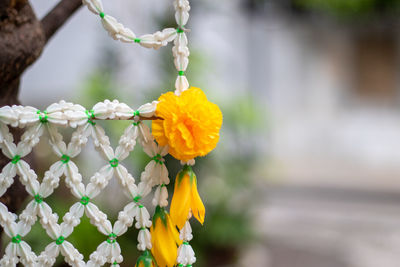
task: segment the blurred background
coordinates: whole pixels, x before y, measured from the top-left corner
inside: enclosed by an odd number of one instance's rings
[[[332,267],[398,267],[400,259],[400,37],[399,25],[400,0],[202,0],[192,2],[189,39],[191,52],[190,63],[187,73],[191,85],[202,88],[210,100],[220,106],[225,117],[220,142],[216,150],[196,163],[200,192],[207,206],[206,222],[203,228],[193,221],[195,238],[192,242],[197,254],[198,266]],[[157,98],[162,93],[172,90],[176,76],[172,61],[171,46],[156,51],[113,41],[102,28],[99,19],[83,8],[58,32],[35,65],[28,70],[23,79],[20,97],[23,104],[43,109],[51,103],[63,99],[81,104],[89,108],[99,101],[116,98],[134,107]],[[166,27],[174,27],[172,1],[151,0],[141,1],[113,0],[104,2],[106,13],[114,16],[139,35]],[[105,238],[84,218],[69,239],[85,256],[85,260]],[[103,195],[95,201],[113,222],[127,200],[115,198],[120,190],[117,183],[111,183]],[[76,162],[86,181],[103,164],[93,151],[91,143]],[[55,195],[45,201],[62,216],[75,201],[62,183]],[[120,239],[126,266],[133,266],[136,259],[136,233],[133,229]],[[149,159],[138,148],[124,163],[137,179]],[[54,159],[45,139],[36,148],[39,175],[49,168]],[[37,254],[50,242],[38,223],[27,238]],[[122,122],[107,122],[102,124],[115,145],[127,124]],[[40,18],[54,5],[53,1],[31,1]],[[180,165],[173,158],[167,158],[171,178],[175,177]]]

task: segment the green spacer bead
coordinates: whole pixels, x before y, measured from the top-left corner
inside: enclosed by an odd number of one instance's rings
[[[185,74],[185,72],[183,71],[179,71],[178,74],[180,76],[184,76]]]
[[[37,110],[37,114],[39,115],[39,119],[41,123],[47,123],[48,121],[48,117],[47,113],[48,115],[47,111],[43,111],[44,117],[42,117],[41,113],[43,113],[39,110]]]
[[[113,233],[112,233],[108,236],[107,243],[111,244],[116,242],[117,235]]]
[[[69,156],[64,154],[63,156],[62,154],[61,161],[61,162],[65,164],[69,162],[70,161],[70,157]]]
[[[185,266],[183,264],[178,264],[177,266],[181,267]]]
[[[141,39],[137,38],[135,38],[134,41],[136,43],[140,43],[141,41]]]
[[[109,161],[110,165],[114,168],[118,166],[119,163],[117,158],[115,158]]]
[[[11,161],[12,164],[17,164],[20,160],[21,156],[20,158],[20,155],[15,155]]]
[[[177,33],[182,33],[185,31],[183,29],[179,27],[178,29],[177,27]]]
[[[100,12],[99,15],[102,19],[106,16],[105,15],[104,12]]]
[[[81,198],[80,203],[85,206],[90,202],[90,198],[86,196],[85,196]]]
[[[56,242],[57,245],[61,245],[65,240],[66,239],[62,236],[61,236],[57,238],[55,242]]]
[[[140,121],[136,122],[131,123],[135,126],[138,126],[140,123]]]
[[[140,116],[140,113],[137,109],[133,114],[133,116]]]
[[[114,265],[117,265],[118,263],[116,261],[112,264]]]
[[[94,110],[86,110],[85,112],[88,118],[88,123],[92,124],[93,126],[97,124],[92,120],[95,119]]]
[[[37,194],[34,196],[35,202],[37,202],[39,204],[43,202],[43,197],[41,195]]]
[[[153,160],[157,163],[161,165],[164,163],[161,161],[162,158],[160,154],[158,154],[151,159]]]
[[[183,245],[189,245],[189,242],[185,241],[186,242],[182,242]]]
[[[137,204],[142,197],[139,195],[133,198],[134,203],[135,201]]]
[[[139,205],[139,208],[143,208],[144,206],[143,205]]]
[[[193,267],[191,266],[193,265],[189,264],[184,267]]]
[[[16,236],[12,237],[11,242],[12,240],[12,244],[13,243],[19,244],[22,240],[22,237],[18,234]]]

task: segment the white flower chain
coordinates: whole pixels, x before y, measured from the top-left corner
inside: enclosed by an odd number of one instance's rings
[[[139,231],[137,248],[142,251],[151,249],[151,237],[148,229],[151,225],[150,214],[139,201],[151,192],[152,187],[157,186],[152,203],[163,207],[168,206],[168,193],[165,186],[170,182],[163,158],[168,152],[168,147],[160,147],[154,140],[149,128],[141,122],[141,118],[150,118],[155,116],[156,101],[143,105],[135,111],[126,104],[107,100],[96,104],[90,111],[79,105],[63,101],[50,105],[44,112],[29,106],[7,106],[0,108],[0,149],[10,161],[0,173],[0,195],[1,197],[14,182],[14,177],[18,174],[27,191],[33,198],[19,216],[9,212],[6,206],[0,202],[0,224],[11,241],[6,247],[4,256],[0,261],[0,266],[16,266],[19,262],[26,266],[52,266],[60,252],[70,266],[103,266],[106,262],[118,267],[123,260],[117,238],[125,233],[136,220],[135,226]],[[168,28],[153,34],[146,34],[137,38],[135,34],[111,16],[105,14],[101,0],[82,0],[92,13],[100,16],[103,27],[113,39],[129,43],[138,43],[143,47],[157,49],[174,41],[173,51],[174,61],[178,74],[175,84],[175,94],[179,95],[190,86],[185,74],[189,61],[189,52],[185,26],[189,18],[190,5],[188,0],[174,0],[175,16],[178,29]],[[83,260],[83,256],[66,238],[70,236],[84,214],[90,219],[90,223],[97,227],[98,231],[107,236],[107,240],[101,243],[91,255],[87,264]],[[112,225],[107,216],[92,201],[107,185],[114,175],[119,182],[124,192],[131,200],[118,215],[117,221]],[[45,129],[49,134],[49,142],[54,152],[60,158],[45,173],[40,184],[36,174],[22,158],[28,155],[37,144]],[[92,137],[95,148],[108,163],[92,176],[88,185],[82,184],[82,176],[73,160],[87,143]],[[58,225],[58,216],[44,200],[55,191],[62,176],[71,192],[78,200],[63,217],[62,223]],[[151,159],[142,173],[140,181],[136,186],[134,178],[120,162],[127,158],[136,145],[137,139]],[[53,240],[38,257],[23,239],[30,231],[39,216],[42,227]],[[103,128],[95,123],[95,120],[124,120],[133,119],[134,123],[127,128],[121,137],[117,148],[113,150]],[[192,238],[190,225],[188,221],[180,232],[180,238],[185,242],[179,247],[177,263],[181,266],[190,266],[196,261],[193,250],[188,243]],[[66,144],[58,130],[59,126],[76,128],[70,142]],[[19,143],[15,144],[8,127],[26,128]]]
[[[189,18],[190,4],[188,0],[174,0],[173,3],[175,10],[175,18],[177,25],[177,29],[171,28],[167,28],[152,34],[147,34],[137,37],[134,32],[120,23],[115,18],[104,13],[103,5],[101,0],[83,0],[83,4],[93,13],[101,18],[101,22],[104,28],[113,39],[128,43],[138,43],[143,47],[156,49],[168,45],[168,43],[173,41],[174,43],[172,50],[174,59],[174,63],[177,70],[178,74],[175,84],[175,93],[178,95],[189,88],[189,83],[185,75],[186,70],[188,66],[190,53],[188,46],[188,40],[185,31],[187,31],[185,28]],[[0,121],[1,119],[1,112],[0,114]]]
[[[15,266],[19,262],[26,266],[52,266],[60,252],[64,257],[65,261],[72,266],[101,266],[108,263],[118,266],[123,260],[117,238],[122,235],[135,223],[135,227],[140,229],[138,236],[138,250],[151,249],[151,237],[148,229],[151,225],[150,215],[145,207],[140,203],[140,199],[149,194],[153,185],[153,181],[169,181],[168,173],[157,168],[148,168],[153,175],[151,180],[143,180],[136,185],[133,177],[121,163],[134,148],[138,138],[148,154],[153,157],[152,161],[159,160],[155,157],[159,152],[165,157],[167,149],[158,147],[148,128],[140,119],[154,117],[156,102],[145,104],[135,111],[125,104],[107,100],[96,105],[89,111],[80,106],[62,101],[51,105],[43,112],[31,107],[16,106],[0,108],[0,150],[11,160],[3,169],[0,175],[0,196],[4,194],[14,181],[14,177],[18,174],[27,191],[33,198],[18,217],[9,211],[5,205],[0,203],[0,224],[11,239],[0,262],[0,266]],[[107,185],[114,175],[131,201],[118,215],[118,219],[113,226],[106,216],[92,201]],[[89,218],[91,223],[108,238],[91,254],[88,263],[83,262],[83,255],[66,239],[70,236],[84,214]],[[39,182],[36,174],[22,158],[28,155],[46,129],[49,135],[49,142],[54,152],[59,158],[44,175],[42,182]],[[73,160],[87,143],[91,137],[96,148],[108,163],[93,175],[86,187],[82,182],[82,176]],[[70,188],[71,192],[78,200],[64,216],[62,223],[58,224],[58,216],[44,200],[54,192],[62,176],[65,176],[66,185]],[[134,123],[127,127],[120,139],[117,148],[113,150],[103,128],[96,124],[95,120],[106,120],[133,119]],[[37,256],[23,239],[30,231],[37,218],[49,237],[54,240]],[[70,143],[66,144],[57,129],[61,126],[75,127]],[[20,142],[16,145],[10,132],[8,126],[26,128]]]

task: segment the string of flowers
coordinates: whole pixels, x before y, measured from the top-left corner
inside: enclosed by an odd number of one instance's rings
[[[90,111],[79,105],[62,101],[51,105],[43,111],[27,106],[0,107],[0,150],[10,160],[0,174],[0,197],[5,194],[17,175],[32,199],[19,216],[10,212],[4,204],[0,203],[0,225],[10,240],[0,261],[0,266],[16,266],[19,262],[26,266],[53,266],[60,252],[70,266],[102,266],[107,263],[117,267],[123,260],[117,239],[133,225],[138,229],[137,247],[142,253],[136,262],[137,267],[159,266],[163,267],[182,266],[191,267],[196,261],[195,253],[189,243],[193,237],[189,220],[193,217],[203,225],[205,216],[205,208],[197,190],[197,178],[193,170],[196,157],[204,156],[214,149],[219,139],[219,132],[222,122],[222,114],[217,105],[210,103],[201,89],[190,86],[185,74],[189,61],[188,41],[185,27],[188,21],[190,6],[188,0],[174,0],[176,29],[171,28],[137,38],[135,34],[112,17],[105,14],[100,0],[82,0],[89,10],[100,17],[103,26],[113,39],[131,43],[138,43],[144,47],[157,49],[173,41],[174,64],[178,72],[174,92],[164,94],[156,101],[143,105],[135,110],[116,100],[99,102]],[[84,215],[88,217],[90,221],[105,238],[85,263],[82,254],[67,240]],[[117,179],[124,193],[130,201],[118,214],[118,220],[113,224],[94,202],[113,177]],[[48,133],[50,146],[58,159],[45,173],[42,182],[24,159],[38,143],[44,132]],[[85,185],[74,160],[86,145],[89,139],[93,140],[95,149],[106,163],[90,179],[89,183]],[[58,224],[58,216],[45,201],[50,196],[58,186],[62,176],[76,201]],[[137,183],[122,163],[139,143],[150,159]],[[37,256],[23,239],[28,234],[38,218],[47,235],[54,240]],[[97,124],[96,120],[132,120],[132,124],[126,128],[114,151],[103,128]],[[183,167],[175,179],[174,189],[169,212],[167,187],[170,181],[164,158],[168,153],[180,161]],[[152,219],[142,201],[149,193],[155,188],[152,203],[156,207]],[[62,134],[57,130],[61,127],[75,128],[69,144],[64,142]],[[25,132],[16,145],[8,127],[25,128]],[[152,120],[151,130],[142,120]]]

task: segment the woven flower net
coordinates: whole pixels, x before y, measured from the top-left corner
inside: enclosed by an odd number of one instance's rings
[[[107,100],[87,109],[80,105],[62,101],[52,104],[43,111],[27,106],[0,107],[0,149],[9,160],[2,170],[0,176],[0,197],[4,195],[18,176],[29,197],[29,202],[19,215],[10,212],[5,204],[0,203],[0,225],[10,240],[0,261],[0,266],[16,266],[19,262],[26,266],[53,266],[60,253],[70,266],[102,266],[106,264],[117,266],[123,261],[118,238],[126,233],[130,227],[138,228],[137,247],[142,253],[135,265],[139,267],[162,266],[191,266],[196,260],[194,252],[189,242],[193,237],[189,219],[193,217],[203,224],[206,211],[197,191],[197,179],[192,169],[195,157],[204,156],[216,146],[222,121],[222,114],[216,105],[208,101],[204,93],[199,88],[190,88],[185,73],[188,63],[189,52],[185,26],[188,20],[190,7],[188,0],[174,0],[175,16],[178,26],[138,37],[114,18],[105,14],[100,0],[82,0],[88,9],[99,17],[104,28],[113,39],[128,43],[137,43],[144,47],[157,49],[173,41],[174,63],[178,73],[174,92],[165,93],[159,99],[135,109],[126,104]],[[105,237],[85,263],[83,256],[68,239],[80,222],[83,216],[89,218],[90,222]],[[129,202],[118,214],[117,220],[113,223],[94,201],[104,190],[112,179],[116,179]],[[75,162],[77,157],[85,147],[90,138],[103,161],[103,167],[93,174],[86,186]],[[39,177],[25,159],[42,138],[47,138],[56,159],[42,177]],[[58,187],[63,178],[75,202],[62,218],[54,212],[46,201]],[[150,160],[136,181],[124,165],[124,161],[139,144]],[[30,245],[24,240],[37,220],[52,241],[38,255],[33,252]],[[115,148],[110,145],[110,141],[103,128],[97,124],[98,120],[131,120]],[[163,159],[168,153],[182,162],[183,168],[176,177],[170,212],[167,211],[168,201],[167,185],[171,182]],[[152,218],[141,200],[152,192],[152,204],[156,207]],[[22,128],[23,133],[17,144],[9,129],[14,127]],[[61,128],[72,128],[73,132],[69,143],[64,141]],[[152,131],[142,120],[152,120]]]

